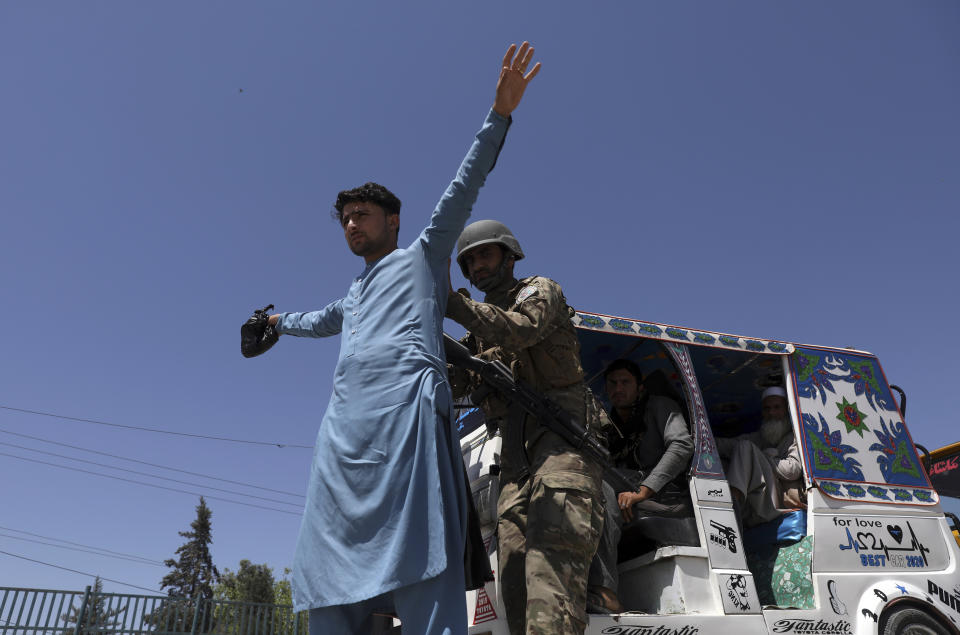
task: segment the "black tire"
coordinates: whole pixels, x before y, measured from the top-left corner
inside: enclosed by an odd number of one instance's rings
[[[937,619],[924,610],[911,607],[903,607],[890,612],[882,618],[880,631],[881,635],[951,635],[950,631]]]

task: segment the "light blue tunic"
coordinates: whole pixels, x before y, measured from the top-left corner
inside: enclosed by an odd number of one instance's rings
[[[453,538],[463,544],[465,528],[464,482],[458,438],[451,425],[452,402],[442,343],[442,326],[448,291],[448,259],[504,139],[509,122],[491,110],[456,176],[440,200],[428,226],[407,249],[397,249],[366,268],[353,281],[347,295],[316,312],[280,314],[278,332],[305,337],[342,336],[332,395],[318,432],[305,507],[293,565],[293,597],[296,610],[355,603],[439,575],[447,568],[446,543]]]

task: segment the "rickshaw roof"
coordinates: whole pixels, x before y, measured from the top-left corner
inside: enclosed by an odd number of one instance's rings
[[[791,355],[800,346],[815,346],[781,340],[767,339],[672,325],[578,310],[572,320],[575,327],[587,331],[594,331],[625,336],[641,337],[697,346],[705,346],[720,349],[779,355]],[[873,355],[869,352],[848,347],[844,348],[816,345],[818,349]]]

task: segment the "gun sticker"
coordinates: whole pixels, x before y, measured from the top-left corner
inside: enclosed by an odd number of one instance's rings
[[[701,507],[701,518],[704,544],[707,548],[712,567],[747,570],[742,541],[733,510]]]

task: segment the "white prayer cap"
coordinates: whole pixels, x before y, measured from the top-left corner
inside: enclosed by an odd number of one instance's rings
[[[773,386],[767,388],[763,391],[761,401],[765,399],[769,396],[778,396],[787,399],[786,391],[782,388],[778,386]]]

